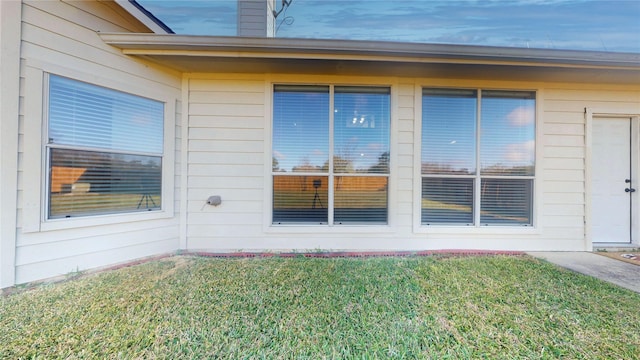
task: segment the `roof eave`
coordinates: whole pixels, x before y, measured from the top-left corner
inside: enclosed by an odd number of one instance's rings
[[[309,39],[279,38],[261,38],[148,34],[103,33],[101,37],[106,43],[121,49],[125,53],[133,55],[182,55],[220,57],[230,56],[260,58],[294,58],[322,60],[327,59],[414,62],[442,61],[491,65],[514,65],[568,67],[606,68],[640,70],[640,54],[548,49],[537,49],[485,46],[388,42],[372,41]]]

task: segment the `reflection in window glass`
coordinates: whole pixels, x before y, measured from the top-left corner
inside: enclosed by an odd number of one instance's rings
[[[274,87],[273,112],[273,148],[272,155],[274,172],[327,172],[329,156],[329,86],[296,86],[278,85]]]
[[[387,202],[388,198],[387,181],[387,177],[372,177],[337,176],[334,183],[335,196],[334,221],[339,224],[352,223],[386,223],[387,219]]]
[[[531,224],[532,200],[532,180],[526,179],[497,179],[493,178],[491,179],[483,179],[481,187],[481,210],[480,221],[484,224],[510,224],[515,225],[520,224],[524,225]]]
[[[423,113],[422,144],[422,174],[474,174],[476,170],[476,130],[477,96],[476,91],[470,90],[435,89],[424,89],[422,109]]]
[[[422,183],[422,224],[438,223],[469,224],[473,224],[473,198],[474,178],[450,178],[424,177]]]
[[[389,114],[389,88],[336,87],[334,105],[334,172],[339,173],[388,173],[389,149]]]
[[[50,150],[51,154],[51,167],[49,183],[50,200],[49,205],[49,218],[59,218],[83,215],[90,215],[136,211],[160,210],[161,198],[161,158],[157,157],[71,150],[54,148]]]
[[[482,175],[534,175],[535,139],[535,94],[528,92],[482,91],[482,115],[481,119],[482,129],[480,138],[481,170]]]
[[[390,156],[390,89],[386,87],[370,87],[274,85],[272,174],[273,178],[273,224],[309,223],[333,225],[355,223],[378,223],[383,224],[387,222],[387,190]],[[337,176],[340,174],[350,174],[350,176]]]
[[[48,201],[48,219],[128,212],[161,210],[162,161],[164,142],[164,103],[150,99],[54,75],[49,75],[47,124],[47,164],[49,173],[47,193]]]
[[[326,224],[328,220],[328,178],[325,176],[287,176],[281,175],[273,177],[273,223],[293,223],[300,222]]]
[[[421,223],[427,225],[442,224],[479,225],[532,225],[532,204],[535,161],[535,93],[526,91],[464,90],[440,89],[423,89],[421,172],[422,176]],[[482,108],[481,113],[477,114],[477,108]],[[481,165],[478,173],[478,159]]]

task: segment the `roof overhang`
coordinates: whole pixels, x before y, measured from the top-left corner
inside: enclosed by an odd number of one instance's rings
[[[231,37],[143,34],[101,33],[101,37],[107,43],[122,50],[124,54],[141,57],[182,72],[306,73],[323,74],[407,76],[457,78],[595,83],[640,84],[640,54],[544,49],[434,44],[403,43],[372,41]]]

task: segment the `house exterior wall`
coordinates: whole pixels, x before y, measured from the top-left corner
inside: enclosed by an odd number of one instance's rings
[[[606,108],[623,113],[640,113],[640,87],[596,84],[536,83],[427,78],[401,78],[259,74],[190,74],[188,78],[188,170],[186,246],[189,250],[220,251],[359,250],[495,249],[506,250],[591,250],[591,244],[586,235],[589,226],[584,224],[588,209],[586,171],[587,173],[585,108]],[[333,226],[271,225],[271,107],[272,83],[386,85],[391,86],[391,169],[389,183],[389,225]],[[535,90],[537,94],[537,130],[536,169],[533,227],[425,227],[420,224],[420,148],[421,90],[423,86],[523,90]],[[221,195],[223,202],[219,207],[206,206],[205,201],[209,195]]]
[[[176,72],[124,56],[120,51],[103,43],[95,31],[142,32],[147,30],[130,15],[113,3],[65,1],[23,1],[22,6],[22,33],[20,67],[20,107],[19,112],[17,209],[14,283],[18,284],[66,274],[70,272],[111,265],[131,260],[176,251],[179,243],[179,193],[176,189],[180,185],[181,101],[181,76]],[[73,219],[45,220],[46,195],[45,182],[47,177],[43,135],[46,129],[45,99],[47,74],[54,74],[104,87],[154,99],[165,103],[165,139],[163,175],[163,211],[84,217]],[[2,286],[14,285],[6,282]]]
[[[15,270],[14,266],[15,260],[16,229],[17,171],[19,92],[20,80],[19,76],[20,58],[20,44],[21,24],[20,19],[21,7],[19,2],[4,1],[0,3],[0,47],[0,170],[0,222],[0,288],[12,285],[14,280]]]

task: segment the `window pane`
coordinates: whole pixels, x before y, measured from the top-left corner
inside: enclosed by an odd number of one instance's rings
[[[335,87],[334,112],[334,172],[339,173],[389,173],[390,113],[390,88],[344,87]]]
[[[426,177],[422,179],[422,224],[472,224],[474,220],[473,217],[473,197],[474,179],[470,178],[434,178]]]
[[[326,224],[328,221],[328,178],[325,176],[281,176],[273,176],[273,223],[277,224],[282,223],[322,223]]]
[[[422,115],[422,174],[476,174],[476,128],[477,96],[475,91],[469,90],[434,89],[423,89]]]
[[[481,144],[481,175],[525,175],[530,176],[534,175],[535,153],[535,92],[482,91]]]
[[[483,179],[481,187],[481,224],[505,224],[512,225],[516,224],[527,225],[532,225],[532,200],[533,180],[525,179]]]
[[[388,195],[387,185],[388,181],[387,177],[365,177],[341,176],[335,178],[334,189],[335,193],[334,216],[334,221],[336,224],[357,223],[374,223],[387,224],[387,201]]]
[[[50,149],[51,165],[49,184],[49,218],[55,218],[133,211],[144,211],[161,208],[161,157],[117,154],[60,149]]]
[[[133,152],[141,152],[163,154],[163,144],[164,103],[105,88],[57,76],[50,75],[49,114],[49,144],[58,144]]]
[[[329,88],[325,86],[283,86],[279,85],[274,87],[273,132],[273,143],[272,164],[274,172],[327,172],[329,156]]]

